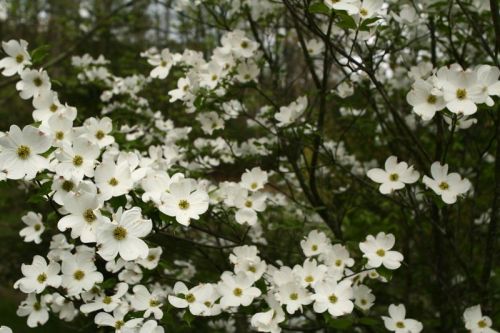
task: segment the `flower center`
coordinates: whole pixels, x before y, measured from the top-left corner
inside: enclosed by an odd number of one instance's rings
[[[67,180],[63,182],[62,186],[61,186],[64,191],[69,192],[74,188],[74,183],[70,181],[67,181]]]
[[[95,221],[97,218],[95,214],[92,209],[88,209],[84,212],[83,216],[85,220],[87,223],[91,223]]]
[[[127,234],[127,230],[124,228],[120,226],[119,226],[115,228],[113,232],[113,236],[116,240],[120,241],[126,238]]]
[[[105,133],[101,130],[98,130],[95,135],[95,137],[99,140],[103,139],[105,137]]]
[[[251,200],[247,200],[244,205],[248,208],[251,208],[253,206],[253,202]]]
[[[17,154],[20,159],[25,160],[29,158],[31,151],[29,147],[24,145],[20,145],[17,149]]]
[[[317,251],[318,250],[318,246],[315,244],[311,246],[311,250],[313,251]]]
[[[57,131],[55,135],[55,136],[57,140],[61,140],[64,139],[64,132],[60,131]]]
[[[110,179],[108,183],[109,183],[109,185],[113,186],[117,186],[119,182],[118,181],[115,177],[114,177]]]
[[[238,297],[240,297],[241,296],[243,292],[241,288],[236,288],[233,290],[233,294]]]
[[[241,48],[245,49],[248,48],[249,45],[247,41],[243,41],[241,44]]]
[[[367,304],[367,300],[365,299],[361,299],[360,302],[362,305],[366,305]]]
[[[34,227],[35,231],[39,231],[41,229],[41,225],[39,224],[35,224]]]
[[[35,302],[33,305],[33,309],[36,311],[40,311],[41,310],[41,306],[40,302]]]
[[[403,322],[399,321],[396,323],[396,327],[399,328],[405,328],[405,324]]]
[[[434,104],[438,101],[437,100],[436,96],[432,95],[429,95],[427,99],[427,103],[430,104]]]
[[[480,319],[482,320],[478,321],[477,326],[478,324],[478,327],[482,328],[486,328],[487,326],[487,324],[485,320],[484,319]]]
[[[192,293],[190,293],[185,296],[185,300],[189,303],[191,303],[195,302],[196,298],[195,297]]]
[[[359,12],[361,16],[367,16],[368,14],[368,10],[365,8],[361,8]]]
[[[294,301],[298,299],[298,294],[296,293],[291,293],[289,296],[290,299]]]
[[[34,78],[33,82],[35,86],[40,87],[43,83],[42,79],[39,77],[35,77],[37,78]]]
[[[462,100],[466,98],[467,96],[467,91],[464,89],[457,89],[456,94],[457,99]]]
[[[17,64],[18,63],[22,63],[24,60],[24,56],[22,54],[18,54],[15,59],[16,59]]]
[[[399,180],[399,175],[396,173],[391,173],[389,177],[390,181],[393,181],[394,182]]]
[[[44,273],[42,273],[38,275],[37,280],[40,284],[44,283],[47,279],[47,275]]]
[[[115,323],[115,328],[117,329],[121,329],[124,325],[125,324],[124,321],[120,320],[117,320]]]
[[[151,299],[149,303],[150,307],[156,307],[160,305],[161,304],[158,300],[154,299]]]
[[[72,162],[73,162],[74,165],[77,166],[77,167],[82,165],[83,163],[83,157],[79,155],[75,155]]]
[[[54,104],[51,104],[50,109],[51,112],[56,112],[58,108],[56,104],[52,103]]]
[[[178,204],[178,205],[181,210],[185,210],[189,209],[190,205],[188,201],[186,200],[180,200]]]
[[[309,275],[305,277],[305,282],[310,283],[314,281],[314,277],[310,275]]]
[[[439,188],[443,190],[448,190],[449,188],[449,184],[446,182],[442,182],[439,184]]]
[[[328,298],[330,302],[330,303],[334,304],[337,303],[338,299],[336,295],[335,294],[331,294]]]
[[[85,273],[81,270],[76,270],[78,271],[75,271],[73,275],[74,279],[79,281],[83,279],[85,277]]]
[[[254,183],[251,183],[250,188],[255,190],[258,186],[256,182],[252,182]]]
[[[385,255],[385,251],[384,249],[380,249],[376,251],[376,254],[381,257],[384,257]]]
[[[148,261],[154,261],[156,258],[157,257],[153,255],[149,255],[147,258]]]
[[[219,77],[215,74],[213,74],[211,78],[212,81],[216,81],[218,78]]]
[[[253,273],[257,272],[256,271],[256,267],[252,265],[251,264],[248,268],[248,272],[249,271]]]
[[[102,302],[105,304],[109,304],[107,305],[111,304],[112,300],[113,299],[109,296],[106,296],[104,297]]]
[[[342,264],[342,260],[338,259],[335,261],[335,266],[340,267]]]

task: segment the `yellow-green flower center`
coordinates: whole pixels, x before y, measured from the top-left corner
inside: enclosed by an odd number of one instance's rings
[[[149,303],[150,307],[156,307],[160,305],[161,304],[158,300],[154,299],[151,299]]]
[[[33,309],[36,311],[40,311],[41,310],[41,306],[40,302],[35,302],[33,305]]]
[[[448,190],[449,188],[449,184],[446,182],[442,182],[439,184],[439,188],[443,190]]]
[[[63,182],[62,186],[61,186],[64,191],[69,192],[74,188],[75,184],[73,182],[69,181],[67,181],[67,180]]]
[[[87,223],[91,223],[95,221],[97,218],[95,214],[92,209],[88,209],[84,212],[83,216],[85,220]]]
[[[77,167],[82,165],[83,163],[83,157],[79,155],[75,155],[72,162],[73,162],[74,165],[77,166]]]
[[[126,238],[127,234],[127,230],[124,228],[120,226],[119,226],[115,228],[113,232],[113,236],[116,240],[120,241]]]
[[[105,137],[105,133],[101,130],[98,130],[95,135],[95,137],[99,140],[103,139]]]
[[[34,78],[33,82],[35,86],[40,87],[43,83],[42,79],[39,77],[35,77],[37,78]]]
[[[20,145],[17,149],[17,154],[20,159],[24,160],[28,159],[31,153],[31,149],[28,146],[24,145]]]
[[[456,94],[457,99],[462,100],[466,98],[467,96],[467,91],[464,89],[457,89]]]
[[[236,287],[233,291],[233,294],[238,297],[240,297],[241,296],[243,292],[242,289],[237,287],[237,289]]]
[[[79,281],[83,279],[85,277],[85,273],[81,270],[76,270],[78,271],[75,271],[73,275],[74,279]]]
[[[40,284],[44,283],[47,279],[47,275],[44,273],[42,273],[38,275],[37,280]]]
[[[185,296],[185,300],[189,303],[191,303],[195,302],[196,298],[195,297],[192,293],[190,293]]]
[[[390,181],[398,181],[399,179],[399,175],[396,173],[391,173],[389,177]]]
[[[119,183],[119,181],[114,177],[110,179],[108,183],[109,183],[109,185],[113,186],[117,186]]]
[[[180,200],[178,204],[179,208],[183,210],[185,210],[189,209],[190,205],[188,201],[186,200]]]

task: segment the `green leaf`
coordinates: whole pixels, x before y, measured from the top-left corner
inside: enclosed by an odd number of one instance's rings
[[[100,284],[101,288],[104,289],[110,289],[114,287],[117,283],[117,279],[113,277],[113,278],[106,279],[105,281]]]
[[[322,2],[315,2],[310,5],[308,9],[309,13],[314,14],[320,14],[329,15],[331,14],[331,10]]]
[[[33,50],[31,54],[32,62],[34,64],[39,64],[48,56],[50,47],[49,45],[41,45],[41,46]]]
[[[367,317],[363,317],[365,318],[359,318],[357,322],[360,324],[367,326],[375,326],[379,325],[379,320],[373,318]]]
[[[113,208],[115,210],[116,210],[121,207],[123,207],[127,204],[127,200],[125,195],[124,195],[117,197],[113,197],[113,198],[109,200],[109,202]]]
[[[183,316],[183,322],[184,320],[187,324],[187,325],[191,327],[191,324],[192,322],[195,318],[196,317],[192,315],[189,311],[185,311],[184,315]]]
[[[339,329],[346,329],[352,327],[353,323],[352,318],[347,317],[345,318],[333,318],[329,315],[325,315],[328,326],[329,327]]]
[[[336,12],[338,19],[339,17],[339,22],[335,23],[338,24],[336,25],[344,29],[356,29],[357,25],[354,19],[344,11],[338,11]]]
[[[380,17],[373,17],[362,21],[360,25],[360,30],[365,31],[369,30],[370,26],[370,25],[379,20],[380,20]]]
[[[388,269],[383,266],[380,267],[376,269],[377,273],[381,275],[381,276],[385,278],[389,281],[391,280],[393,275],[393,271]]]

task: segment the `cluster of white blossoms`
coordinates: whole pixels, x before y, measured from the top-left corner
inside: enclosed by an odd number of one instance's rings
[[[431,66],[424,69],[420,66],[422,70],[415,72],[412,90],[408,93],[407,98],[408,103],[413,107],[413,111],[424,120],[431,120],[437,112],[447,109],[452,114],[459,118],[471,116],[477,112],[478,105],[485,104],[489,107],[493,107],[494,103],[492,96],[500,96],[500,71],[497,67],[488,65],[480,65],[473,69],[464,69],[460,66],[455,64],[448,67],[444,67],[434,70]]]
[[[230,262],[234,265],[234,271],[226,271],[221,274],[220,281],[216,283],[202,283],[188,288],[184,282],[177,282],[168,298],[169,303],[176,308],[185,309],[195,316],[215,316],[225,311],[232,312],[238,307],[258,303],[264,304],[269,310],[256,313],[250,319],[251,325],[260,332],[281,332],[279,324],[285,321],[288,315],[312,311],[318,313],[327,312],[334,318],[351,314],[356,307],[363,311],[367,311],[374,305],[375,299],[371,289],[363,282],[368,279],[387,281],[375,270],[382,265],[389,269],[397,269],[404,257],[398,252],[392,249],[395,240],[393,235],[381,233],[376,237],[368,236],[366,241],[358,244],[368,262],[357,266],[347,247],[340,244],[332,244],[325,233],[313,229],[300,245],[306,258],[302,264],[291,267],[282,264],[274,265],[267,263],[260,257],[257,247],[247,245],[235,247],[229,257]],[[359,269],[359,274],[353,271],[355,266]]]
[[[431,174],[432,178],[425,175],[422,180],[425,185],[431,189],[438,195],[439,195],[446,204],[452,204],[456,202],[458,197],[465,194],[470,190],[472,185],[467,178],[463,178],[457,173],[448,173],[448,164],[443,165],[437,161],[431,165]],[[376,168],[368,170],[367,175],[371,180],[381,184],[378,190],[383,194],[389,194],[397,190],[403,189],[406,184],[412,184],[418,181],[420,177],[419,172],[414,170],[412,166],[408,166],[407,162],[397,162],[397,156],[390,156],[385,163],[385,169]]]
[[[370,313],[376,301],[371,284],[389,282],[392,271],[402,266],[404,256],[394,249],[396,240],[393,234],[382,232],[368,236],[353,249],[351,243],[332,242],[326,233],[314,229],[299,243],[305,258],[292,257],[288,266],[281,261],[271,261],[254,245],[266,243],[261,225],[263,212],[279,207],[278,213],[306,219],[313,222],[319,220],[316,207],[300,207],[273,188],[270,177],[280,178],[277,183],[293,189],[301,186],[283,155],[278,158],[276,172],[266,171],[266,166],[249,168],[234,181],[215,182],[199,177],[202,172],[222,164],[232,165],[241,157],[269,157],[278,140],[276,133],[300,124],[299,135],[313,135],[316,129],[303,122],[316,101],[314,96],[306,95],[291,98],[284,104],[265,105],[249,114],[243,99],[225,96],[232,87],[251,87],[261,74],[263,50],[241,30],[224,33],[218,46],[206,60],[203,53],[191,50],[176,54],[169,49],[150,49],[141,54],[153,68],[149,75],[115,76],[106,66],[110,63],[103,56],[72,57],[73,65],[81,71],[77,78],[82,82],[99,82],[105,90],[100,96],[103,116],[80,120],[74,107],[61,103],[46,71],[31,68],[32,61],[25,41],[12,40],[2,44],[7,57],[0,60],[0,68],[5,76],[20,76],[16,87],[21,98],[32,102],[34,124],[20,128],[13,125],[8,132],[0,134],[0,180],[17,179],[37,188],[51,204],[56,221],[51,225],[47,216],[32,211],[22,217],[23,227],[19,235],[27,242],[42,243],[49,229],[51,236],[48,254],[36,254],[31,261],[21,267],[22,276],[13,286],[28,295],[17,311],[32,328],[46,323],[51,313],[68,322],[81,315],[91,317],[96,325],[128,333],[163,333],[162,320],[171,306],[180,310],[178,314],[208,317],[236,313],[239,307],[246,307],[247,322],[258,332],[280,332],[286,320],[301,328],[309,315],[323,314],[333,320],[349,316],[357,309],[362,314]],[[445,118],[451,129],[471,126],[475,120],[464,117],[475,113],[479,104],[493,105],[492,96],[500,96],[499,69],[484,65],[469,72],[455,65],[437,70],[422,65],[409,74],[415,81],[407,99],[416,114],[427,120],[446,108],[455,116]],[[220,272],[212,283],[195,282],[197,269],[190,261],[178,260],[168,264],[161,260],[164,249],[154,241],[157,236],[180,238],[200,226],[197,222],[207,216],[215,220],[222,215],[237,227],[248,228],[244,239],[236,241],[202,233],[191,239],[180,240],[218,249],[224,255],[228,254],[233,270]],[[386,160],[384,169],[372,168],[373,162],[363,163],[349,153],[341,135],[337,142],[328,139],[321,142],[321,152],[354,176],[365,175],[378,184],[381,194],[390,194],[420,181],[421,173],[393,155]],[[176,87],[168,92],[169,102],[192,115],[193,123],[181,128],[151,106],[140,94],[150,81],[172,78],[175,73]],[[435,161],[421,181],[450,205],[471,190],[471,183],[457,173],[448,173],[448,165]],[[323,0],[331,10],[345,11],[359,23],[383,14],[386,9],[382,0]],[[405,305],[386,304],[389,315],[378,318],[387,330],[399,333],[420,333],[423,329],[422,322],[406,317]],[[246,116],[247,126],[268,128],[271,135],[237,141],[219,135],[229,122]],[[493,333],[491,318],[483,315],[479,305],[467,309],[463,315],[466,328],[474,333]],[[338,81],[332,93],[343,99],[355,94],[353,82],[364,80],[363,76],[354,72]],[[258,0],[249,7],[255,19],[267,16],[277,5],[265,0]],[[145,123],[123,124],[110,120],[117,111],[141,117]],[[310,56],[318,58],[326,47],[320,39],[309,39],[305,45]],[[409,6],[393,17],[399,23],[410,24],[419,15]],[[239,12],[249,1],[231,1],[232,13]],[[360,39],[369,42],[372,31],[359,31]],[[202,1],[184,2],[178,8],[199,5]],[[349,115],[364,117],[368,112],[352,110]],[[152,273],[165,274],[169,279],[151,279]],[[346,192],[346,187],[335,187],[334,193]],[[220,328],[221,322],[211,321],[211,328]],[[120,146],[118,136],[123,137],[127,144]],[[197,130],[206,136],[189,136]],[[235,321],[223,319],[222,327]],[[318,167],[319,176],[328,171]],[[0,327],[0,333],[11,331],[5,327]],[[339,33],[340,28],[332,27],[333,34]],[[143,149],[133,146],[138,140]],[[185,141],[193,144],[186,149]]]

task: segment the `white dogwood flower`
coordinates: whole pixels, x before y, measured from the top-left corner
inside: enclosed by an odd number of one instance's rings
[[[98,254],[104,259],[108,261],[112,260],[118,255],[126,261],[147,258],[149,251],[147,244],[141,239],[149,234],[152,229],[152,221],[143,219],[139,208],[135,207],[125,211],[118,210],[112,223],[104,223],[99,226],[97,237],[97,242],[99,247]]]
[[[389,194],[396,190],[404,188],[406,184],[411,184],[416,182],[420,176],[418,172],[413,169],[413,166],[408,166],[407,162],[397,162],[397,156],[390,156],[385,163],[385,170],[378,168],[371,169],[367,172],[367,176],[372,180],[378,183],[381,183],[379,190],[382,194]]]
[[[440,165],[442,164],[436,160],[431,166],[431,174],[433,178],[426,176],[423,177],[423,181],[426,186],[430,188],[441,197],[444,202],[448,204],[452,204],[456,202],[459,195],[462,195],[469,191],[472,185],[467,178],[463,178],[457,173],[448,173],[448,164]]]
[[[313,307],[315,312],[322,313],[326,311],[335,318],[352,312],[354,308],[354,304],[352,301],[353,295],[353,291],[350,280],[343,280],[337,284],[330,282],[321,282],[315,285],[314,286],[315,293],[310,298],[315,301]]]
[[[497,331],[491,328],[492,324],[491,318],[482,314],[481,307],[480,305],[476,305],[466,309],[463,314],[463,318],[465,323],[465,328],[472,333],[497,333]]]
[[[199,219],[199,216],[207,211],[209,204],[208,194],[203,190],[196,188],[194,182],[188,179],[181,179],[171,184],[170,183],[169,192],[163,194],[161,199],[162,203],[159,208],[163,213],[169,216],[175,217],[177,222],[188,227],[191,219]]]
[[[44,225],[42,221],[42,215],[31,211],[24,215],[21,219],[27,226],[19,232],[20,236],[23,237],[25,242],[34,242],[37,244],[41,243],[41,239],[40,237],[42,233],[43,233],[45,229]]]
[[[4,51],[8,56],[0,60],[0,69],[3,69],[2,75],[7,76],[12,76],[17,73],[17,74],[21,74],[23,70],[26,66],[31,64],[31,59],[29,54],[27,50],[28,43],[24,40],[10,40],[7,42],[2,42],[2,47]]]
[[[29,125],[24,127],[22,131],[18,126],[12,125],[9,131],[4,136],[0,137],[0,169],[5,170],[7,179],[19,179],[24,178],[28,180],[35,178],[38,172],[48,168],[49,164],[48,160],[41,155],[49,149],[51,144],[51,138],[45,133],[34,127]]]
[[[24,293],[41,293],[48,286],[54,287],[56,288],[60,286],[61,282],[61,276],[59,275],[60,265],[55,262],[47,262],[42,256],[34,255],[32,265],[22,264],[21,269],[24,275],[24,277],[16,281],[13,288],[19,289]]]
[[[363,253],[363,257],[368,258],[368,265],[373,268],[384,266],[389,269],[393,270],[399,268],[404,258],[402,254],[396,251],[391,250],[395,243],[395,238],[393,234],[386,234],[383,232],[379,232],[376,237],[369,235],[367,236],[365,241],[360,243],[359,247]]]
[[[387,329],[396,333],[418,333],[422,331],[423,327],[422,323],[416,320],[412,319],[406,319],[406,310],[403,304],[396,305],[392,304],[389,307],[389,313],[390,317],[382,316],[383,321],[386,328]]]

